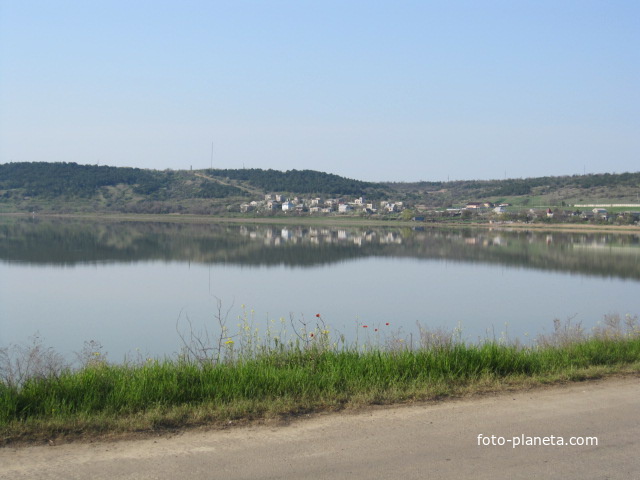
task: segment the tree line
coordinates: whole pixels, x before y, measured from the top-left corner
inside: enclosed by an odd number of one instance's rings
[[[239,184],[243,183],[266,192],[284,192],[298,194],[365,195],[373,198],[382,196],[387,189],[381,184],[356,180],[312,170],[290,170],[285,172],[269,169],[223,169],[207,170],[205,176],[182,170],[150,170],[137,168],[88,165],[73,163],[22,162],[16,163],[0,164],[0,189],[7,195],[9,190],[20,190],[20,194],[29,197],[72,197],[89,198],[96,194],[101,188],[120,185],[130,186],[133,192],[153,200],[165,200],[174,198],[221,198],[246,196],[246,190],[227,183],[232,180]]]
[[[358,196],[365,195],[372,197],[381,196],[387,190],[382,184],[351,179],[337,175],[311,170],[295,170],[281,171],[270,169],[214,169],[209,171],[212,175],[246,182],[266,192],[289,192],[303,194],[325,194]]]
[[[90,165],[81,165],[74,163],[21,162],[0,165],[0,189],[5,191],[4,197],[10,196],[10,190],[19,190],[21,195],[29,197],[43,197],[47,198],[64,197],[91,198],[102,188],[121,185],[130,186],[135,194],[141,195],[153,200],[165,200],[179,198],[221,198],[244,195],[244,191],[233,186],[225,185],[195,177],[184,172],[148,170],[139,168]],[[190,181],[186,182],[187,177]]]

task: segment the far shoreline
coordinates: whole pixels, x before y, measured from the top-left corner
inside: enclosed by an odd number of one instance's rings
[[[205,223],[258,224],[314,226],[389,227],[417,227],[433,229],[446,229],[475,228],[495,230],[517,230],[560,231],[580,233],[601,232],[628,234],[640,233],[640,226],[626,225],[615,225],[560,223],[539,223],[444,222],[438,221],[430,222],[407,220],[384,220],[345,216],[319,217],[302,217],[298,216],[284,217],[252,217],[220,216],[187,214],[90,213],[40,213],[34,214],[19,212],[0,212],[0,217],[33,218],[57,218],[137,222],[196,223],[200,224]]]

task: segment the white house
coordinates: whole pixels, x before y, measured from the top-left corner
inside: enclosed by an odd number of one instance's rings
[[[285,211],[289,211],[295,209],[295,205],[293,202],[287,201],[283,203],[282,204],[282,210]]]

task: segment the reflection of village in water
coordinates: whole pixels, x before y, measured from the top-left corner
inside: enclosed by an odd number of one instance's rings
[[[368,257],[410,258],[430,260],[489,263],[529,268],[572,272],[603,276],[640,279],[640,236],[636,234],[621,234],[598,232],[555,232],[504,228],[436,228],[419,225],[400,227],[334,226],[210,223],[136,222],[104,222],[71,220],[44,219],[0,223],[0,260],[36,264],[65,264],[153,261],[176,261],[264,266],[309,267]]]
[[[241,226],[239,231],[246,245],[260,245],[266,252],[272,249],[274,258],[279,250],[306,252],[304,263],[330,263],[332,258],[379,256],[416,258],[470,262],[496,263],[538,269],[576,272],[615,277],[640,278],[640,236],[631,234],[543,232],[501,228],[448,230],[433,228],[368,228],[285,226]],[[315,262],[311,261],[309,255],[316,249]]]
[[[252,240],[261,241],[266,245],[278,246],[286,243],[299,244],[343,244],[348,243],[360,246],[367,244],[392,245],[401,245],[410,239],[412,244],[445,238],[452,242],[456,242],[471,246],[492,247],[509,246],[512,242],[534,244],[565,244],[584,249],[615,249],[627,253],[637,255],[640,251],[629,247],[640,246],[640,235],[623,235],[600,233],[586,233],[578,234],[535,232],[523,230],[494,229],[480,230],[465,229],[457,231],[433,229],[427,230],[423,227],[388,229],[381,228],[363,229],[333,228],[327,227],[319,228],[298,226],[274,227],[251,227],[243,226],[239,228],[240,234]]]
[[[640,279],[640,236],[605,233],[574,233],[497,229],[463,229],[453,230],[414,228],[351,228],[287,226],[283,227],[270,226],[244,227],[238,229],[248,245],[252,244],[273,252],[273,258],[277,258],[276,252],[280,250],[305,252],[305,263],[329,263],[339,258],[377,256],[415,258],[468,262],[492,263],[537,269],[563,271],[594,275]],[[311,254],[317,249],[315,257]]]
[[[360,246],[364,244],[402,244],[403,238],[401,231],[359,230],[321,228],[297,227],[285,227],[279,228],[273,227],[250,229],[244,226],[239,228],[241,234],[253,240],[261,240],[266,245],[280,246],[284,241],[288,243],[329,244],[350,243]]]

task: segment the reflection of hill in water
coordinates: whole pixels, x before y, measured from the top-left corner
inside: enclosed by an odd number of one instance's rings
[[[42,219],[19,220],[5,219],[0,222],[0,259],[10,262],[72,266],[78,264],[113,262],[172,261],[203,263],[224,263],[252,266],[282,265],[296,267],[330,264],[351,259],[371,257],[399,257],[485,263],[613,277],[640,279],[640,241],[638,235],[593,234],[491,231],[482,229],[454,230],[431,229],[423,231],[395,228],[381,228],[249,226],[244,225],[126,222]]]

